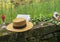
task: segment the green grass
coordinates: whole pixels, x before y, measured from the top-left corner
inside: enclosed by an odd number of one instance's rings
[[[11,22],[15,17],[16,19],[16,15],[19,14],[30,14],[31,16],[31,18],[38,17],[46,16],[48,19],[48,17],[52,17],[53,12],[56,11],[60,12],[60,0],[48,0],[50,1],[43,0],[42,2],[38,3],[34,2],[30,4],[26,4],[22,6],[15,7],[14,9],[10,9],[6,10],[7,9],[0,10],[0,14],[4,13],[6,16],[6,22]],[[0,23],[2,23],[1,18],[0,19]],[[3,11],[3,12],[2,13],[2,11]]]

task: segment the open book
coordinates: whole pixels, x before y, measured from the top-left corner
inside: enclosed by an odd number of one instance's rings
[[[24,18],[28,21],[30,21],[30,15],[24,14],[18,14],[16,18]]]

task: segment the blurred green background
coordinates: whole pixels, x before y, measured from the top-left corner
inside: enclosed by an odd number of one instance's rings
[[[6,16],[6,23],[9,22],[13,21],[11,20],[15,18],[16,18],[17,14],[30,14],[31,16],[31,18],[38,17],[40,17],[41,20],[42,16],[46,17],[49,18],[47,17],[52,17],[53,13],[53,12],[58,11],[56,12],[60,12],[60,0],[0,0],[0,25],[2,23],[1,16],[3,14],[7,15]]]

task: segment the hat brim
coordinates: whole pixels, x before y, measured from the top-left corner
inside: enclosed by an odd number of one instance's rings
[[[7,30],[15,32],[22,32],[32,29],[33,25],[31,22],[27,22],[27,26],[25,28],[21,29],[14,29],[13,27],[13,23],[9,24],[6,28]]]

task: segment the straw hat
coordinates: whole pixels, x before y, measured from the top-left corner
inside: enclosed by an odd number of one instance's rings
[[[32,29],[33,25],[31,22],[27,21],[23,18],[17,18],[13,20],[13,22],[8,25],[6,29],[10,31],[17,32],[22,32]]]

